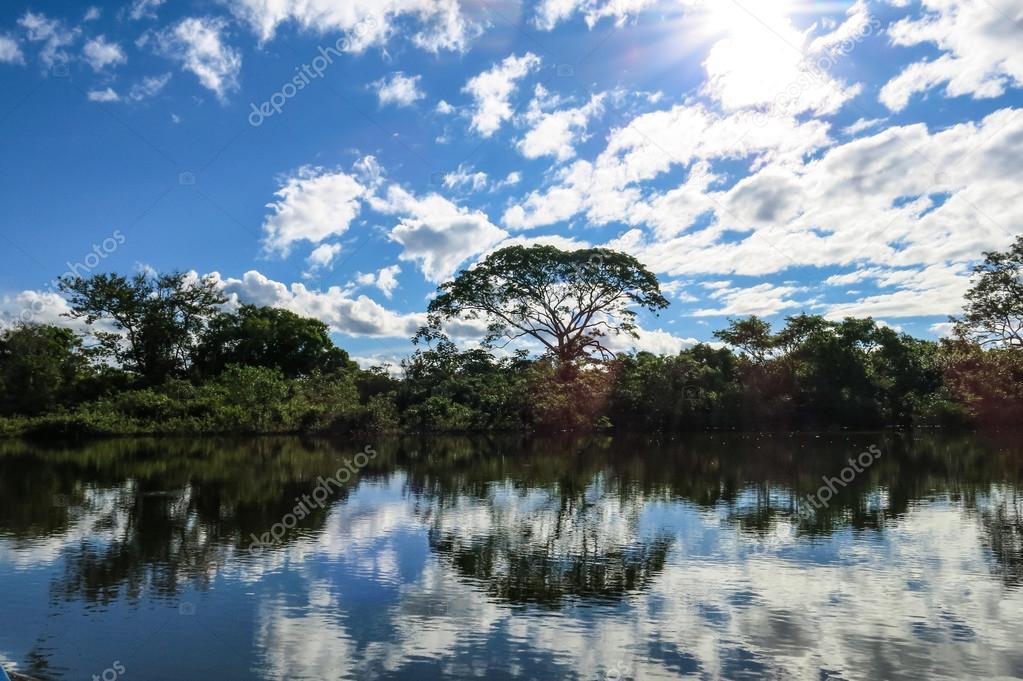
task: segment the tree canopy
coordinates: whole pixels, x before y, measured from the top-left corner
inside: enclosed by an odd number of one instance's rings
[[[196,278],[184,273],[158,274],[141,272],[131,277],[114,274],[99,274],[86,277],[65,277],[60,282],[61,289],[67,294],[72,318],[83,318],[90,325],[100,322],[114,329],[95,328],[92,333],[98,342],[97,351],[115,361],[124,369],[138,374],[153,385],[186,370],[194,358],[195,350],[205,330],[226,300],[211,277]]]
[[[521,339],[533,339],[562,364],[598,356],[609,359],[615,355],[607,344],[608,337],[620,335],[636,336],[637,309],[655,312],[669,305],[660,290],[657,278],[636,259],[627,254],[600,248],[565,251],[552,246],[537,245],[532,247],[514,246],[498,250],[440,287],[440,294],[429,304],[430,326],[422,331],[420,337],[439,332],[445,321],[481,321],[486,324],[485,345],[492,346],[503,338],[506,344]]]
[[[243,305],[235,313],[221,313],[210,322],[209,327],[196,351],[195,369],[200,375],[215,376],[231,364],[258,366],[278,369],[286,377],[307,376],[317,372],[330,373],[354,367],[346,352],[335,345],[330,337],[327,325],[318,320],[304,317],[283,309]]]
[[[985,252],[985,261],[974,267],[974,277],[966,294],[966,302],[963,317],[952,319],[960,336],[982,345],[996,345],[1023,348],[1023,236],[1018,236],[1010,248],[1004,252]]]

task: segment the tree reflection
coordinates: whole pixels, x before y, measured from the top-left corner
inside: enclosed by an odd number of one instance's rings
[[[363,472],[363,478],[400,479],[435,554],[464,578],[503,601],[558,607],[573,599],[618,599],[647,585],[662,570],[676,541],[644,526],[643,515],[656,502],[691,505],[754,539],[786,527],[803,536],[827,535],[843,528],[880,532],[925,500],[945,495],[977,517],[996,572],[1012,587],[1023,585],[1023,525],[1018,492],[1023,475],[1023,453],[1017,437],[888,433],[881,434],[781,435],[708,434],[672,440],[631,437],[524,438],[520,437],[397,439],[373,444],[379,453]],[[174,600],[186,586],[203,590],[230,561],[256,560],[246,553],[250,542],[292,510],[296,500],[365,443],[263,438],[192,440],[121,439],[64,447],[43,447],[16,441],[0,441],[0,541],[29,557],[41,538],[62,538],[60,571],[51,588],[55,598],[105,602],[144,595]],[[799,500],[821,488],[823,477],[836,475],[849,459],[874,444],[885,453],[806,520],[795,514]],[[331,508],[316,509],[282,540],[284,549],[298,537],[323,535]],[[329,503],[343,506],[359,482],[333,496]]]

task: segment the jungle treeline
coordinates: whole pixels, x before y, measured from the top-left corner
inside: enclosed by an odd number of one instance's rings
[[[988,253],[977,269],[952,337],[936,341],[918,339],[870,319],[830,320],[818,315],[794,314],[776,329],[758,317],[733,318],[714,340],[667,355],[610,352],[606,338],[613,334],[636,335],[636,309],[659,310],[667,306],[656,278],[630,255],[599,249],[565,252],[549,246],[513,247],[498,251],[443,286],[429,307],[429,322],[415,338],[417,349],[396,372],[379,367],[361,368],[332,339],[325,323],[277,308],[229,304],[214,280],[181,273],[100,274],[60,281],[78,332],[62,326],[19,323],[0,332],[0,434],[67,436],[121,434],[204,433],[574,431],[596,429],[665,433],[706,430],[778,430],[865,429],[892,426],[998,427],[1023,425],[1023,236],[1005,253]],[[444,322],[454,319],[482,324],[488,330],[479,347],[464,350],[444,334]],[[541,351],[500,349],[523,337]]]
[[[279,309],[244,307],[217,323],[186,366],[155,379],[96,359],[71,330],[50,326],[23,326],[0,334],[0,433],[77,434],[360,431],[449,432],[607,428],[636,431],[776,430],[938,425],[960,427],[1017,425],[1023,423],[1023,351],[1011,348],[987,349],[965,340],[921,341],[865,318],[831,322],[816,316],[791,316],[783,328],[744,350],[700,344],[674,355],[626,354],[567,374],[551,357],[519,354],[499,359],[484,349],[461,350],[448,340],[416,351],[396,375],[381,368],[361,369],[331,342],[324,324]],[[761,320],[747,317],[718,335],[735,340],[751,327],[768,328]],[[288,347],[281,339],[293,339],[300,329],[305,339]]]

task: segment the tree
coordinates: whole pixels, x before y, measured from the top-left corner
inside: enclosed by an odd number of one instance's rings
[[[1023,349],[1023,236],[1018,236],[1007,252],[986,252],[984,262],[975,266],[971,286],[966,295],[966,302],[963,318],[952,318],[957,334],[963,338],[980,344]]]
[[[421,336],[437,333],[445,320],[482,321],[488,326],[484,344],[490,347],[502,337],[508,343],[521,339],[538,341],[562,366],[599,355],[609,359],[615,355],[606,344],[607,337],[621,335],[636,337],[636,307],[654,312],[667,307],[668,301],[662,296],[656,277],[632,256],[606,249],[585,249],[568,252],[552,246],[514,246],[498,250],[476,265],[440,287],[440,295],[429,304],[430,328],[420,331]]]
[[[728,329],[713,332],[715,337],[731,346],[738,348],[752,360],[759,364],[765,362],[770,352],[775,346],[775,339],[771,332],[771,325],[761,318],[753,316],[744,319],[730,320]]]
[[[130,278],[114,274],[100,274],[87,277],[65,277],[60,282],[61,290],[68,294],[72,318],[83,318],[91,325],[101,322],[115,331],[96,328],[91,332],[98,342],[97,352],[119,363],[126,370],[139,374],[148,384],[157,384],[169,377],[183,373],[191,364],[197,346],[208,325],[226,301],[212,277],[197,278],[183,273],[158,274],[140,273]]]
[[[275,308],[244,305],[235,313],[222,313],[212,320],[196,352],[195,370],[200,376],[215,376],[231,364],[276,368],[287,378],[311,375],[318,372],[328,374],[356,368],[346,352],[337,347],[330,338],[328,327],[319,320],[302,317],[290,311]]]
[[[88,365],[81,351],[81,342],[71,330],[54,326],[34,325],[22,325],[0,333],[0,413],[34,415],[53,409],[71,399],[77,383]]]

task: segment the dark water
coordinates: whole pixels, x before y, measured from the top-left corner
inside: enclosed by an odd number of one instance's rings
[[[595,438],[570,440],[442,439],[340,443],[283,439],[196,441],[120,440],[67,449],[0,441],[0,663],[42,679],[472,679],[672,679],[677,678],[944,679],[1023,677],[1023,450],[1018,435],[709,436],[673,441]],[[343,488],[327,480],[347,461],[358,472]],[[836,478],[825,492],[821,476]]]

